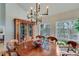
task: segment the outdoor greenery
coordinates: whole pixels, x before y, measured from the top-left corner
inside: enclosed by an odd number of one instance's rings
[[[58,43],[58,45],[61,45],[66,46],[67,44],[67,40],[59,40]]]
[[[79,18],[77,18],[74,24],[74,29],[75,27],[76,32],[79,32]]]

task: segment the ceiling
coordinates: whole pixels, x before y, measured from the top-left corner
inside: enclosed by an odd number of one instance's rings
[[[61,13],[72,10],[79,8],[79,3],[42,3],[40,4],[41,8],[41,13],[45,12],[46,9],[45,9],[47,5],[49,8],[49,15],[51,16]],[[17,5],[21,7],[23,10],[27,12],[30,8],[31,7],[33,7],[34,10],[35,6],[35,3],[18,3]]]

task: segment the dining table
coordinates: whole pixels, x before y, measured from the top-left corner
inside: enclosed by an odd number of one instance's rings
[[[16,52],[19,56],[57,56],[57,50],[56,45],[51,45],[53,46],[48,48],[50,49],[45,49],[41,47],[33,47],[32,42],[32,41],[29,42],[21,44],[17,47]],[[30,46],[27,46],[28,45]]]

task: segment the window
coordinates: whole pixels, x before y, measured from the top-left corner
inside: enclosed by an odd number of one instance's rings
[[[65,21],[57,21],[56,24],[56,35],[58,39],[63,40],[63,39],[66,40],[64,39],[69,40],[77,40],[77,34],[74,28],[74,20],[69,20]]]
[[[50,25],[48,24],[41,24],[41,35],[45,36],[50,35]]]

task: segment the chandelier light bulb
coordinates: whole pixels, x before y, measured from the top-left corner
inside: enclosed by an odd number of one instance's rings
[[[48,6],[46,7],[47,13],[48,15]]]
[[[30,9],[32,10],[34,8],[31,7]]]
[[[48,5],[46,8],[48,9]]]

